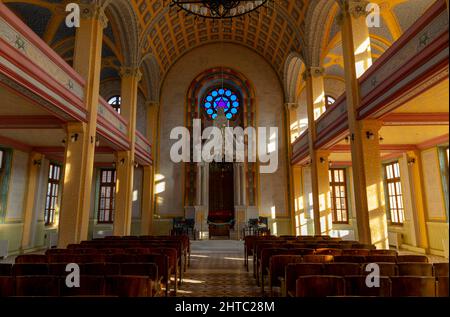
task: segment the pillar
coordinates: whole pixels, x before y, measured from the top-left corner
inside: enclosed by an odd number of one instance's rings
[[[419,149],[418,150],[406,152],[406,158],[408,162],[410,183],[412,196],[412,211],[416,240],[416,246],[422,248],[428,252],[429,247],[427,226],[426,223],[426,207],[424,193],[423,172],[422,168],[423,164]]]
[[[330,153],[327,151],[317,150],[315,156],[316,161],[315,165],[317,170],[317,183],[319,196],[319,208],[320,216],[321,234],[328,235],[332,229],[333,222],[332,220],[331,203],[330,194],[329,171],[329,157]]]
[[[361,129],[360,134],[355,138],[360,138],[362,142],[363,158],[363,172],[365,179],[367,202],[367,206],[369,217],[369,222],[371,238],[371,243],[382,249],[389,249],[388,238],[388,229],[385,202],[384,181],[382,169],[382,163],[380,149],[380,138],[379,131],[383,125],[380,121],[372,120],[363,120],[360,124]]]
[[[134,171],[136,163],[135,158],[136,128],[137,99],[138,93],[138,85],[142,76],[138,69],[134,67],[124,67],[121,71],[122,82],[121,91],[121,113],[128,123],[128,137],[130,148],[128,151],[122,151],[117,153],[116,172],[117,174],[115,212],[114,221],[114,235],[121,236],[130,235],[131,231],[132,209]]]
[[[367,26],[360,21],[365,21],[365,6],[360,2],[351,1],[344,3],[340,19],[342,31],[342,35],[348,114],[348,118],[351,141],[352,164],[356,213],[359,240],[363,243],[374,244],[380,248],[388,248],[387,231],[387,223],[385,209],[384,194],[378,132],[381,126],[378,122],[364,121],[359,121],[357,113],[361,102],[357,68],[361,66],[368,67],[370,63],[361,63],[357,64],[361,54],[359,50],[363,36],[358,32],[365,32],[360,29]]]
[[[344,4],[343,10],[348,13],[347,17],[352,29],[351,37],[353,42],[353,50],[355,58],[356,74],[357,78],[360,78],[373,63],[372,57],[371,42],[369,28],[367,22],[368,13],[366,9],[369,4],[369,1],[363,0],[347,0]],[[341,14],[340,19],[344,18]]]
[[[142,206],[141,229],[141,235],[152,235],[153,231],[153,207],[154,199],[153,201],[154,189],[154,185],[153,178],[154,180],[153,171],[153,166],[144,166],[143,171],[143,195]]]
[[[306,83],[307,104],[308,122],[308,129],[309,151],[311,162],[311,174],[312,194],[313,204],[314,226],[315,234],[319,236],[322,232],[321,227],[321,212],[320,201],[319,178],[320,158],[315,148],[315,143],[317,138],[316,133],[316,119],[324,112],[325,106],[325,99],[323,77],[324,69],[317,67],[310,67],[304,72],[303,77]]]
[[[242,197],[241,185],[242,181],[241,176],[241,164],[235,164],[234,167],[234,171],[235,179],[234,184],[235,182],[235,204],[236,206],[240,206],[244,205],[242,204],[241,195]]]
[[[202,204],[202,169],[203,171],[202,164],[200,163],[197,164],[196,184],[196,200],[195,205],[197,206],[201,206]]]
[[[154,187],[155,171],[154,166],[144,166],[143,175],[143,199],[142,206],[141,229],[141,235],[153,235],[154,201]],[[149,140],[152,147],[152,157],[154,160],[155,155],[157,132],[158,104],[151,102],[147,102],[147,121],[146,138]]]
[[[246,177],[245,168],[244,164],[239,164],[239,168],[240,182],[240,191],[241,195],[240,199],[240,203],[242,206],[246,206],[247,205],[246,190]]]
[[[300,133],[300,129],[297,112],[298,107],[298,103],[286,103],[285,105],[287,117],[287,124],[289,140],[288,139],[290,145],[293,142],[299,137]]]
[[[91,206],[91,193],[95,148],[100,79],[102,44],[103,30],[107,24],[107,19],[100,5],[82,5],[80,25],[76,32],[74,60],[74,68],[85,80],[85,93],[84,102],[88,115],[88,123],[68,123],[67,128],[67,136],[65,154],[65,170],[61,206],[59,229],[59,247],[63,248],[72,243],[77,243],[88,238],[89,217]]]
[[[28,165],[28,181],[26,194],[25,198],[24,215],[24,221],[22,238],[22,242],[21,249],[27,249],[32,247],[32,227],[34,219],[34,212],[36,199],[36,195],[38,190],[38,186],[39,176],[43,162],[44,157],[41,153],[31,152]]]
[[[156,150],[157,146],[158,126],[159,110],[159,106],[157,103],[153,102],[148,102],[147,105],[147,135],[146,135],[152,146],[152,156],[154,160],[157,154]]]
[[[289,196],[288,201],[289,206],[290,224],[290,230],[292,235],[296,234],[295,233],[295,201],[293,170],[294,166],[291,165],[292,152],[292,148],[291,144],[297,139],[300,133],[299,125],[297,116],[297,112],[298,104],[294,103],[285,103],[286,125],[286,144],[288,145],[286,148],[287,161],[288,189]]]
[[[301,225],[302,227],[301,219],[301,215],[305,213],[305,207],[303,197],[303,186],[302,167],[298,166],[293,166],[293,191],[294,205],[293,220],[292,218],[293,225],[293,229],[296,236],[301,235]]]

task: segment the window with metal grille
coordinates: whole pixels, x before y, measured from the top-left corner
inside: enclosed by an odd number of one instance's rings
[[[45,211],[44,216],[45,226],[52,226],[55,222],[55,212],[58,205],[59,194],[60,188],[61,170],[61,166],[51,163],[49,168],[48,183],[47,189]]]
[[[116,179],[116,171],[114,170],[105,169],[100,172],[99,202],[98,215],[98,223],[113,223],[114,219],[115,201]]]
[[[398,162],[394,162],[385,165],[385,180],[387,187],[386,191],[388,195],[387,203],[390,214],[391,219],[390,220],[392,224],[398,225],[402,225],[404,222],[404,205],[402,191],[401,179],[400,170],[400,166]]]
[[[331,199],[332,203],[333,219],[333,223],[338,224],[349,224],[348,215],[348,204],[347,193],[346,174],[346,170],[342,168],[329,169]]]

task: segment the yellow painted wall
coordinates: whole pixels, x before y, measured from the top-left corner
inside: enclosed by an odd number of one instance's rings
[[[433,148],[422,151],[421,154],[423,165],[423,175],[425,194],[426,211],[428,233],[430,248],[430,252],[440,255],[443,255],[446,248],[448,253],[449,233],[449,227],[447,213],[446,213],[444,193],[441,175],[438,148],[434,146]]]

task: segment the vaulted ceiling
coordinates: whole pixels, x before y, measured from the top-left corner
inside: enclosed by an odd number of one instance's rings
[[[184,12],[170,7],[170,0],[126,0],[131,4],[137,20],[137,30],[139,38],[139,46],[141,57],[150,54],[155,58],[162,76],[178,58],[188,51],[200,45],[212,42],[234,42],[249,47],[264,57],[281,74],[283,70],[283,64],[288,54],[292,51],[301,51],[304,46],[302,42],[304,35],[304,21],[309,1],[299,0],[289,0],[277,1],[275,5],[259,10],[246,18],[222,21],[198,20],[191,16],[186,16]],[[74,38],[75,32],[64,27],[65,12],[64,8],[67,1],[59,0],[2,0],[12,9],[39,35],[70,63],[72,59]],[[113,75],[113,69],[125,60],[125,53],[120,46],[120,36],[128,36],[119,31],[119,22],[107,8],[107,13],[110,23],[105,32],[104,58],[103,65],[109,69],[105,77]],[[120,0],[103,0],[112,3]],[[130,26],[134,21],[125,21]]]
[[[183,12],[179,12],[175,9],[170,10],[168,6],[169,1],[153,0],[132,0],[132,4],[138,13],[141,32],[140,37],[144,52],[151,52],[156,58],[163,73],[183,54],[194,47],[211,42],[225,41],[238,43],[247,46],[262,55],[279,72],[283,72],[283,64],[288,54],[292,51],[299,51],[303,48],[302,41],[304,34],[304,22],[308,1],[299,0],[279,1],[273,6],[241,19],[214,21],[197,20],[192,16],[186,16]]]

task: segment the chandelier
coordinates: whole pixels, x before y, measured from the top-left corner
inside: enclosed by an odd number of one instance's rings
[[[172,0],[171,6],[177,6],[180,10],[184,10],[189,14],[195,15],[203,18],[216,19],[229,19],[242,16],[248,14],[261,8],[274,0]]]

